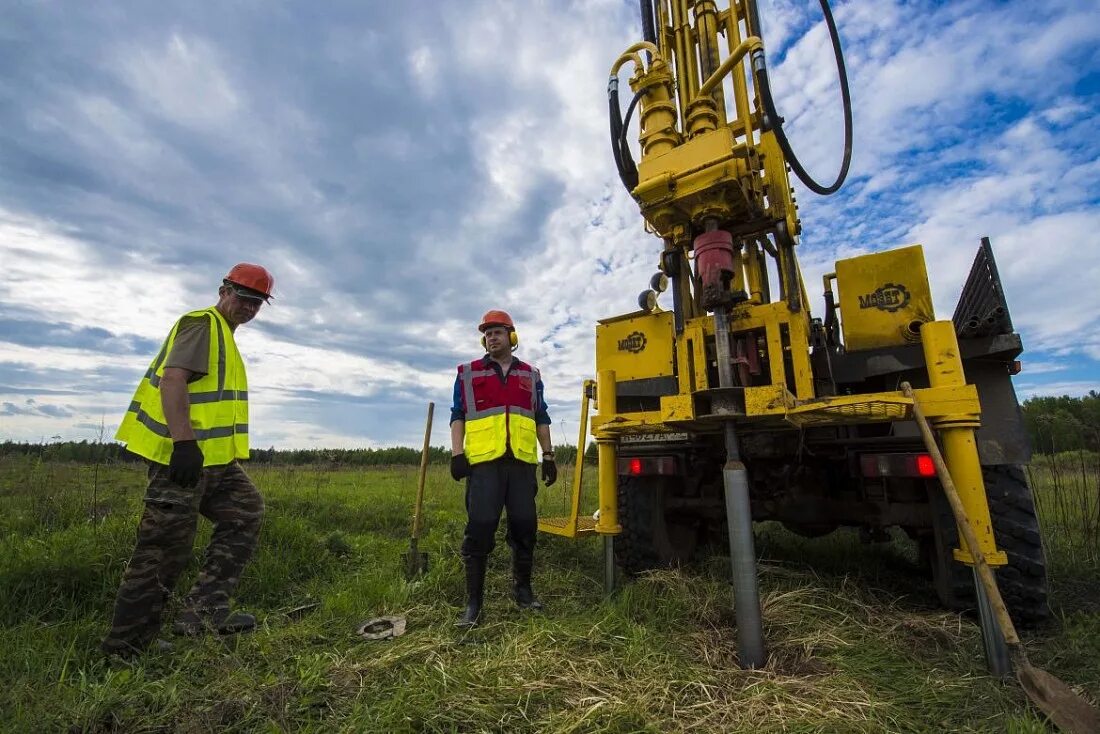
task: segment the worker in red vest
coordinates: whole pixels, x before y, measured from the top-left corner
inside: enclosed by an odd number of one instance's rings
[[[457,481],[466,479],[466,505],[468,517],[462,548],[466,571],[467,607],[456,624],[465,628],[479,624],[483,600],[484,581],[488,557],[495,546],[495,536],[502,509],[507,508],[507,541],[513,552],[514,600],[521,609],[543,609],[532,590],[531,580],[537,531],[536,497],[537,485],[535,470],[541,456],[542,478],[548,487],[558,478],[550,436],[551,422],[543,395],[543,386],[538,369],[512,356],[519,340],[512,319],[505,311],[489,310],[479,325],[486,356],[458,367],[451,418],[451,476]]]

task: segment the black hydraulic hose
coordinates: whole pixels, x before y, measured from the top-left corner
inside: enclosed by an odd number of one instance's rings
[[[826,312],[823,325],[825,332],[827,346],[837,346],[836,334],[837,320],[835,299],[833,291],[830,289],[825,291],[825,308]]]
[[[628,192],[632,192],[638,184],[639,177],[636,165],[631,153],[627,139],[627,135],[631,118],[640,100],[648,92],[649,86],[639,90],[633,97],[628,107],[625,120],[621,116],[618,94],[618,79],[612,78],[609,82],[609,115],[613,154],[619,175]]]
[[[642,97],[649,91],[650,87],[644,87],[635,94],[628,106],[627,110],[620,134],[620,154],[624,163],[628,165],[629,169],[634,171],[635,182],[634,185],[637,186],[637,173],[627,139],[630,121],[637,106]]]
[[[640,0],[640,7],[643,35],[643,39],[648,42],[656,44],[656,32],[652,0]]]
[[[813,179],[798,160],[782,128],[783,119],[777,112],[770,88],[763,50],[757,51],[752,54],[753,69],[769,123],[775,134],[778,143],[793,171],[806,187],[820,195],[828,195],[836,192],[844,182],[850,166],[852,149],[852,121],[851,102],[847,77],[838,32],[827,0],[820,0],[821,5],[830,36],[837,65],[842,98],[844,122],[844,149],[842,165],[835,181],[830,186],[823,186]]]
[[[759,13],[756,0],[747,0],[746,15],[746,23],[748,35],[753,36],[762,37],[758,21],[759,17]]]
[[[638,180],[637,170],[628,148],[624,150],[623,140],[626,127],[623,122],[618,93],[618,79],[611,76],[608,87],[610,133],[613,156],[619,177],[628,191],[632,191],[637,186]]]

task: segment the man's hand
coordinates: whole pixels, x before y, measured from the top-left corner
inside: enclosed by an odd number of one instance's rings
[[[452,478],[456,481],[460,481],[470,476],[470,465],[464,453],[452,455],[450,463],[450,471]]]
[[[204,461],[204,457],[195,440],[182,440],[174,443],[169,465],[169,480],[184,488],[191,488],[196,486],[201,479]]]
[[[543,454],[541,476],[546,486],[550,486],[554,484],[557,478],[557,467],[552,454],[551,455]]]

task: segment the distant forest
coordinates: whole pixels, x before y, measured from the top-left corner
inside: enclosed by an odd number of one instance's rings
[[[1100,451],[1100,393],[1092,389],[1086,396],[1078,398],[1063,397],[1032,397],[1022,404],[1025,422],[1034,451],[1045,454],[1082,449]]]
[[[1045,454],[1082,449],[1100,451],[1100,393],[1094,390],[1084,397],[1035,397],[1025,400],[1022,406],[1025,423],[1034,451]],[[304,449],[280,450],[273,448],[253,449],[250,456],[253,461],[285,465],[326,464],[374,466],[419,465],[421,458],[420,448],[397,447],[374,449]],[[80,442],[22,443],[7,441],[0,444],[0,456],[27,455],[50,460],[89,463],[101,461],[141,461],[117,443],[85,440]],[[575,462],[576,446],[562,445],[554,448],[558,464]],[[442,447],[431,447],[429,457],[429,463],[442,464],[449,462],[450,452]],[[591,442],[585,458],[595,461],[595,443]]]
[[[250,461],[284,465],[326,464],[360,466],[420,465],[421,448],[391,447],[376,449],[308,449],[278,450],[274,448],[250,450]],[[121,444],[111,441],[102,442],[85,440],[80,442],[22,443],[7,441],[0,444],[0,457],[17,455],[38,457],[47,460],[86,463],[125,461],[139,462],[143,460],[125,450]],[[430,447],[429,452],[429,464],[447,464],[450,458],[450,451],[441,447]],[[555,447],[555,456],[558,463],[575,461],[576,447],[566,445]]]

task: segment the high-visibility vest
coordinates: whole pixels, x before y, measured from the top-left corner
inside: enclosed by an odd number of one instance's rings
[[[538,409],[536,383],[540,380],[539,371],[518,360],[514,361],[505,381],[501,380],[487,357],[458,367],[464,398],[465,419],[464,450],[468,461],[472,465],[500,458],[510,449],[515,459],[532,464],[538,463],[535,414]]]
[[[173,444],[161,402],[160,385],[164,370],[164,361],[172,350],[180,324],[186,318],[209,318],[211,330],[207,374],[188,384],[190,407],[190,423],[204,457],[204,466],[223,465],[249,456],[248,431],[248,397],[245,367],[235,343],[232,330],[222,314],[214,307],[188,313],[176,322],[158,354],[149,367],[137,390],[116,434],[116,439],[125,443],[129,451],[157,463],[168,464],[172,453]]]

